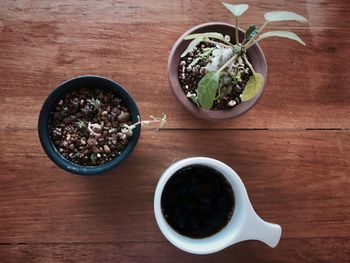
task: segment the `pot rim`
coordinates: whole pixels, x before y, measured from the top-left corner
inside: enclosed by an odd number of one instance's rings
[[[128,144],[121,154],[110,161],[104,164],[96,166],[86,166],[77,164],[63,157],[54,145],[48,131],[48,124],[50,120],[53,107],[57,104],[58,99],[65,93],[75,88],[84,82],[95,81],[101,81],[105,85],[101,84],[101,88],[105,87],[115,91],[123,100],[130,112],[133,123],[138,121],[140,114],[137,106],[133,98],[126,89],[116,82],[108,78],[96,75],[82,75],[67,80],[58,85],[47,97],[41,109],[38,120],[38,131],[40,142],[47,155],[56,165],[65,170],[74,174],[83,175],[96,175],[108,171],[122,163],[133,151],[138,141],[142,127],[138,126],[133,130],[133,135]]]
[[[247,52],[252,54],[253,50],[259,55],[259,59],[262,66],[265,70],[265,72],[261,72],[265,78],[265,82],[263,87],[259,93],[252,100],[245,102],[240,103],[232,109],[222,110],[203,110],[202,108],[198,107],[187,98],[179,83],[177,72],[177,64],[176,67],[176,71],[174,71],[173,61],[178,53],[183,53],[178,51],[179,46],[184,42],[183,38],[187,35],[199,31],[210,32],[205,30],[208,27],[214,26],[234,28],[236,27],[228,23],[220,22],[208,22],[197,25],[191,28],[181,35],[177,40],[173,46],[170,52],[167,65],[167,72],[169,84],[172,91],[175,96],[179,102],[183,105],[186,110],[195,116],[202,119],[214,121],[229,119],[240,116],[249,110],[258,102],[262,95],[264,90],[267,85],[268,74],[267,65],[266,59],[262,50],[260,46],[256,44],[250,48]],[[239,28],[240,34],[242,34],[245,32]]]

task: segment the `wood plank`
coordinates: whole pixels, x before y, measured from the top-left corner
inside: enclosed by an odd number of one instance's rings
[[[165,130],[158,132],[144,130],[140,142],[132,156],[118,168],[105,175],[93,177],[84,177],[71,175],[56,167],[44,154],[39,144],[36,131],[22,131],[0,131],[0,165],[1,169],[0,184],[0,243],[27,242],[105,242],[128,241],[163,241],[164,239],[156,225],[153,214],[153,195],[156,184],[163,171],[175,160],[193,156],[209,156],[223,161],[235,169],[245,183],[252,202],[259,214],[265,219],[283,225],[283,238],[348,237],[350,225],[350,196],[348,175],[350,171],[349,145],[350,131],[178,131]]]
[[[190,25],[181,24],[167,25],[141,24],[113,24],[108,26],[90,21],[83,21],[75,23],[61,22],[36,22],[8,21],[1,34],[0,47],[0,95],[0,111],[7,114],[0,114],[0,129],[35,129],[37,122],[37,117],[41,106],[47,95],[61,82],[74,76],[88,74],[102,75],[117,81],[129,90],[135,98],[144,117],[165,112],[169,115],[168,128],[263,128],[276,129],[333,128],[350,128],[350,109],[348,105],[350,100],[350,75],[344,73],[350,71],[350,62],[342,58],[350,56],[350,29],[315,29],[309,28],[293,30],[309,44],[306,48],[287,40],[269,39],[262,43],[269,65],[268,87],[259,103],[249,112],[240,118],[224,122],[214,123],[200,120],[188,114],[177,101],[170,90],[166,75],[166,67],[168,52],[175,41]],[[144,60],[145,53],[150,54],[149,60]],[[152,32],[158,32],[157,39],[153,37]]]
[[[213,1],[209,0],[200,2],[188,0],[176,1],[171,1],[153,0],[151,3],[147,0],[125,0],[117,1],[109,0],[97,3],[93,0],[54,1],[46,0],[38,2],[27,0],[18,1],[4,0],[0,4],[0,13],[3,18],[7,20],[36,21],[47,22],[64,21],[76,23],[83,21],[93,21],[105,24],[121,23],[125,24],[146,23],[172,23],[176,22],[197,24],[198,23],[221,20],[225,22],[232,22],[232,15],[224,9],[220,0]],[[260,1],[248,0],[244,2],[250,5],[248,12],[240,19],[244,26],[252,23],[263,24],[263,14],[268,11],[279,10],[287,10],[297,12],[309,18],[309,25],[313,27],[325,27],[348,28],[350,18],[346,15],[350,12],[350,7],[347,0],[328,1],[308,0],[297,0],[285,1],[263,0]],[[302,24],[290,23],[294,26],[305,26]]]
[[[245,28],[252,22],[263,23],[263,12],[277,9],[295,11],[309,18],[309,24],[276,23],[276,28],[292,30],[302,37],[307,44],[305,48],[287,40],[269,39],[262,43],[269,67],[268,88],[256,107],[244,116],[237,119],[218,123],[202,121],[188,115],[176,101],[169,88],[166,73],[167,56],[174,42],[187,29],[200,23],[211,21],[232,22],[232,16],[223,8],[221,1],[115,0],[100,1],[88,0],[57,1],[1,0],[0,5],[0,244],[0,262],[223,262],[346,262],[350,256],[350,182],[348,178],[350,171],[350,107],[349,71],[350,41],[350,6],[347,0],[328,1],[308,0],[277,1],[273,0],[247,1],[251,7],[239,24]],[[45,98],[59,83],[71,77],[85,74],[103,75],[117,81],[128,89],[136,99],[143,117],[163,112],[167,112],[169,121],[166,129],[156,132],[144,129],[140,142],[132,156],[122,165],[105,175],[94,177],[73,176],[56,167],[43,152],[38,139],[36,129],[38,113]],[[173,161],[192,156],[209,156],[223,161],[235,169],[245,183],[254,207],[264,220],[281,224],[283,228],[282,241],[275,250],[255,241],[244,242],[213,255],[195,256],[182,252],[167,242],[158,229],[153,214],[153,194],[160,175]]]
[[[247,242],[241,243],[214,254],[202,256],[189,254],[181,251],[177,249],[168,242],[138,242],[116,243],[74,243],[52,244],[34,244],[0,245],[0,261],[5,263],[30,262],[42,263],[57,262],[167,262],[239,262],[243,263],[248,262],[276,263],[303,262],[307,263],[316,262],[320,263],[325,262],[346,262],[350,255],[349,252],[350,238],[316,238],[314,239],[283,239],[277,248],[272,249],[258,242]]]

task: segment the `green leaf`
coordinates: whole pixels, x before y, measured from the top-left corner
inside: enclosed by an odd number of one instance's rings
[[[238,17],[242,15],[249,7],[249,5],[245,4],[240,4],[236,5],[225,3],[222,4],[236,17]]]
[[[265,16],[265,20],[269,22],[282,21],[294,21],[303,22],[307,22],[307,19],[304,17],[296,13],[287,11],[274,11],[266,13],[265,12],[264,18]]]
[[[184,40],[189,40],[201,37],[202,38],[209,38],[216,39],[224,41],[225,40],[223,35],[220,33],[212,32],[208,32],[210,33],[203,33],[191,34],[184,37]]]
[[[203,58],[204,59],[208,57],[211,53],[213,49],[214,48],[212,48],[205,50],[206,49],[202,49],[205,51],[201,54],[199,54],[200,58]]]
[[[219,76],[216,72],[209,72],[199,81],[197,90],[196,90],[198,101],[202,108],[206,110],[209,110],[212,106],[215,99],[216,94],[220,77]]]
[[[288,38],[292,40],[294,40],[298,42],[303,45],[305,45],[305,44],[301,38],[294,33],[289,31],[271,31],[264,33],[260,35],[259,39],[261,40],[265,38],[272,37],[279,37]]]
[[[94,153],[93,152],[90,156],[90,158],[93,164],[95,164],[97,159],[97,155]]]
[[[264,84],[264,77],[259,73],[255,73],[255,74],[251,76],[242,93],[240,96],[240,97],[243,102],[246,101],[250,100],[256,96],[262,88]]]
[[[181,55],[181,57],[183,57],[187,55],[189,53],[193,51],[193,49],[203,41],[203,38],[201,37],[197,38],[195,38],[195,39],[191,41],[187,48]]]
[[[199,104],[197,96],[193,95],[195,96],[191,96],[190,98],[199,108],[200,106],[200,104]]]
[[[199,61],[201,58],[202,57],[198,57],[194,59],[189,66],[192,67],[196,65]]]
[[[257,34],[258,30],[255,24],[251,25],[250,25],[246,31],[245,34],[245,38],[247,42]]]

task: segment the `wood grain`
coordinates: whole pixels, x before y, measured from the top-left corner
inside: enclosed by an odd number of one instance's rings
[[[235,169],[245,183],[253,205],[264,219],[282,224],[284,238],[349,237],[350,221],[350,183],[348,179],[350,160],[349,132],[302,131],[298,132],[262,131],[144,131],[140,142],[135,152],[122,166],[106,175],[91,177],[73,176],[56,167],[44,154],[38,143],[35,131],[18,131],[14,132],[1,132],[1,156],[0,163],[3,172],[0,181],[0,225],[7,225],[0,229],[1,242],[104,242],[127,241],[160,241],[164,240],[156,225],[153,214],[153,196],[157,181],[164,170],[174,161],[191,156],[209,156],[223,161]],[[20,140],[23,149],[19,152],[17,144]]]
[[[191,23],[196,24],[204,22],[221,20],[223,21],[232,22],[232,15],[223,8],[220,0],[210,1],[196,1],[190,0],[172,1],[152,0],[152,2],[145,0],[123,0],[117,1],[113,0],[99,1],[90,0],[82,1],[77,0],[71,1],[55,1],[45,0],[39,1],[23,0],[19,1],[3,0],[0,5],[4,18],[11,20],[52,22],[59,21],[82,23],[84,21],[96,22],[108,25],[118,23],[125,24],[148,23],[156,24],[163,23],[170,24],[177,23],[182,24]],[[258,1],[250,0],[244,1],[250,5],[249,11],[241,18],[241,22],[244,26],[252,23],[263,24],[263,14],[268,11],[279,10],[291,10],[299,13],[309,18],[309,25],[313,27],[348,28],[350,19],[346,14],[350,11],[350,7],[347,0],[328,1],[308,0],[297,0],[285,1],[263,0]],[[292,26],[304,26],[306,25],[291,23]]]
[[[52,262],[144,262],[191,262],[236,262],[245,263],[250,262],[273,263],[281,263],[298,262],[311,263],[316,262],[321,263],[338,262],[342,262],[350,256],[349,252],[350,238],[314,238],[310,239],[283,239],[277,248],[271,249],[257,242],[241,243],[234,246],[219,253],[202,256],[188,254],[179,250],[167,242],[134,242],[112,243],[76,243],[54,244],[26,244],[6,245],[0,246],[0,261],[6,263],[29,262],[41,263]]]
[[[2,77],[0,81],[0,111],[7,113],[0,116],[0,128],[4,129],[21,128],[32,129],[36,128],[38,113],[47,95],[63,81],[77,75],[94,74],[106,76],[118,82],[128,89],[135,98],[144,117],[165,112],[169,115],[168,128],[267,128],[272,129],[291,128],[334,128],[343,129],[350,128],[350,110],[349,106],[350,96],[350,76],[344,73],[350,71],[350,62],[343,57],[349,57],[350,32],[348,28],[309,27],[312,22],[306,27],[292,29],[307,42],[306,48],[289,40],[269,39],[262,43],[269,67],[268,87],[260,102],[251,111],[240,118],[220,123],[201,121],[189,115],[175,99],[170,90],[166,74],[166,66],[168,53],[176,39],[186,30],[198,22],[185,23],[181,20],[172,20],[168,17],[169,23],[161,23],[157,20],[153,23],[121,23],[118,17],[126,15],[123,9],[107,22],[101,19],[101,13],[91,14],[91,4],[79,12],[73,12],[81,5],[57,5],[49,2],[34,10],[40,14],[28,21],[24,19],[26,13],[29,16],[36,6],[28,9],[24,3],[19,12],[21,20],[4,12],[0,46],[0,73]],[[164,19],[168,5],[154,4],[160,8],[156,19]],[[247,19],[254,20],[254,13],[247,13]],[[70,16],[62,17],[67,11],[75,13]],[[156,38],[151,32],[157,32]],[[221,4],[215,10],[220,10]],[[12,7],[9,12],[15,12]],[[50,17],[50,22],[44,17]],[[144,10],[140,7],[135,10]]]
[[[171,93],[166,76],[166,67],[168,54],[174,42],[186,30],[200,23],[212,21],[232,22],[232,16],[223,7],[220,1],[108,0],[102,1],[86,0],[57,1],[1,0],[0,8],[0,262],[233,262],[348,262],[350,257],[350,106],[350,61],[349,0],[336,0],[246,1],[251,7],[241,20],[240,26],[244,28],[253,22],[259,25],[263,22],[263,12],[275,10],[292,10],[309,18],[308,24],[278,23],[269,28],[288,29],[298,34],[308,44],[305,48],[291,41],[271,38],[261,44],[268,62],[269,72],[268,86],[260,102],[245,115],[233,120],[215,123],[199,120],[187,114]],[[133,155],[118,168],[105,175],[90,177],[73,176],[56,167],[42,151],[36,132],[38,113],[47,95],[60,83],[69,78],[85,74],[103,75],[117,81],[130,91],[136,100],[143,118],[166,111],[169,120],[166,129],[157,132],[143,129],[140,141]],[[244,242],[209,256],[196,256],[182,252],[167,242],[158,229],[153,214],[153,195],[159,177],[166,168],[177,160],[192,156],[207,156],[219,159],[234,168],[244,181],[253,205],[262,218],[282,225],[283,233],[281,242],[277,248],[271,249],[256,241]]]

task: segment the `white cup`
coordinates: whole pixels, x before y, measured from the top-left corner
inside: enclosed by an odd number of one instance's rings
[[[278,246],[282,231],[280,225],[270,223],[266,222],[259,217],[254,210],[249,200],[247,192],[243,183],[235,171],[225,164],[215,159],[204,157],[195,157],[181,160],[171,165],[163,174],[159,180],[156,188],[154,200],[154,211],[157,223],[164,236],[174,245],[180,249],[193,254],[208,254],[216,252],[239,242],[247,240],[258,240],[263,242],[272,247]],[[162,212],[161,203],[161,198],[164,187],[171,176],[184,167],[193,165],[202,165],[214,168],[223,175],[231,185],[234,193],[235,203],[234,211],[230,220],[223,229],[209,237],[195,239],[180,234],[170,227],[165,218]]]

